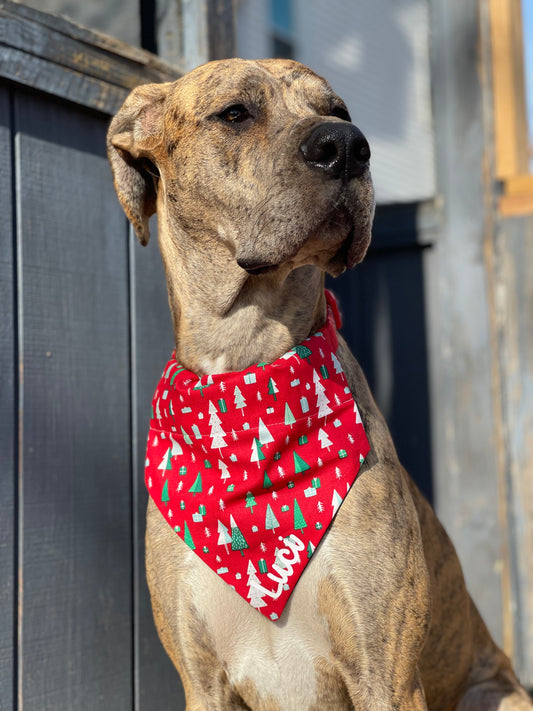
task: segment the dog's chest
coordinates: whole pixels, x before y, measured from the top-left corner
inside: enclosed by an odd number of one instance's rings
[[[195,605],[207,626],[207,632],[215,647],[215,653],[227,672],[229,684],[247,700],[246,695],[258,696],[265,705],[264,709],[291,708],[296,698],[300,709],[315,708],[321,695],[321,678],[325,669],[330,667],[331,653],[327,625],[318,609],[317,593],[327,557],[327,541],[306,569],[294,591],[281,619],[274,623],[264,617],[238,597],[228,586],[218,579],[213,589],[213,576],[206,566],[194,566]]]

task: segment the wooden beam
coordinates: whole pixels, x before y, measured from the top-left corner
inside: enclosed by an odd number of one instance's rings
[[[235,56],[235,33],[233,4],[232,0],[197,0],[193,3],[182,0],[156,0],[157,8],[157,41],[159,54],[167,61],[172,63],[184,73],[207,61]]]
[[[118,109],[129,91],[135,86],[142,83],[172,81],[182,76],[179,70],[147,52],[133,47],[100,33],[85,29],[59,16],[50,15],[16,3],[0,0],[0,49],[2,53],[2,62],[0,66],[0,77],[111,115]]]
[[[484,181],[485,148],[482,73],[475,60],[480,41],[480,3],[476,0],[451,3],[447,0],[430,0],[431,22],[435,29],[430,47],[432,67],[437,180],[439,193],[442,197],[442,217],[440,233],[433,248],[426,250],[427,319],[430,374],[435,507],[458,551],[469,590],[496,640],[501,644],[506,638],[507,619],[502,611],[509,567],[506,546],[507,531],[499,515],[502,441],[500,429],[500,413],[494,398],[492,364],[494,359],[490,308],[487,299],[489,277],[483,247],[490,236],[490,218]]]
[[[18,511],[17,488],[18,459],[17,442],[18,398],[16,379],[16,350],[17,326],[15,314],[16,305],[15,290],[13,282],[16,268],[13,234],[13,203],[11,195],[14,179],[12,174],[13,160],[12,150],[10,98],[5,87],[0,87],[0,159],[2,166],[0,173],[0,209],[2,216],[2,237],[0,241],[0,302],[2,306],[2,324],[0,328],[0,368],[2,375],[0,382],[0,450],[2,454],[2,475],[0,479],[0,682],[0,708],[11,709],[16,705],[14,679],[16,671],[16,664],[11,650],[16,634],[17,580],[15,573],[17,562],[17,534],[16,523]]]
[[[501,180],[528,172],[529,165],[525,95],[522,21],[520,0],[490,0],[490,14],[495,135],[496,177]]]

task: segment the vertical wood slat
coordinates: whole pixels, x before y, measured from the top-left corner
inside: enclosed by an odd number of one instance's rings
[[[501,489],[499,416],[493,388],[493,360],[489,306],[487,298],[489,275],[484,250],[490,232],[483,178],[487,158],[483,118],[483,95],[476,52],[480,30],[480,2],[470,0],[457,4],[441,0],[430,0],[433,26],[440,28],[431,42],[432,83],[433,87],[437,180],[443,206],[440,234],[434,248],[425,252],[425,268],[428,287],[426,293],[434,474],[435,508],[457,548],[469,590],[496,641],[501,644],[505,637],[505,620],[502,614],[506,576],[506,530],[500,518],[500,498],[505,496]]]
[[[165,60],[172,63],[184,73],[207,61],[232,57],[235,52],[235,28],[233,4],[232,0],[198,0],[194,2],[180,0],[170,3],[165,0],[156,0],[156,35],[159,55]]]
[[[505,428],[506,450],[505,473],[508,503],[507,520],[510,541],[511,593],[511,609],[507,611],[512,627],[512,655],[515,661],[516,671],[524,685],[533,689],[533,427],[533,330],[529,305],[533,303],[533,281],[531,277],[533,262],[533,217],[505,221],[500,225],[495,241],[496,281],[496,294],[497,306],[495,315],[499,338],[499,358],[502,375],[502,394]]]
[[[124,218],[116,202],[104,152],[105,122],[68,105],[20,92],[15,100],[18,236],[22,270],[23,356],[24,367],[21,522],[23,529],[20,602],[21,608],[20,693],[24,711],[80,711],[102,708],[131,710],[132,671],[131,666],[131,519],[128,288],[127,244]]]
[[[15,394],[15,330],[14,307],[14,273],[12,195],[12,164],[10,110],[10,92],[4,87],[0,87],[0,186],[0,213],[2,217],[2,227],[0,237],[0,301],[2,312],[0,320],[0,529],[0,708],[9,710],[14,707],[15,671],[16,666],[13,652],[16,624],[15,588],[16,506],[15,488],[16,476],[16,450],[15,445],[17,416]]]
[[[183,691],[179,676],[158,639],[152,613],[149,593],[146,581],[144,558],[144,539],[146,524],[146,508],[148,496],[144,482],[144,462],[152,396],[161,373],[174,347],[165,276],[157,244],[156,223],[155,218],[151,223],[152,237],[147,247],[142,247],[132,234],[130,243],[132,299],[132,341],[133,443],[135,507],[135,586],[135,665],[136,711],[158,711],[163,708],[172,711],[182,711],[185,707]]]

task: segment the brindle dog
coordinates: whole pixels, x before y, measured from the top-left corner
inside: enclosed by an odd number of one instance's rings
[[[326,311],[323,290],[325,272],[336,276],[362,260],[369,243],[374,207],[367,141],[351,121],[345,105],[324,80],[296,62],[282,60],[246,61],[236,59],[205,64],[174,83],[141,86],[134,90],[110,125],[108,147],[118,196],[143,245],[149,238],[148,218],[157,211],[160,247],[166,271],[178,361],[197,374],[241,370],[256,362],[272,361],[323,325]],[[385,423],[374,402],[363,373],[342,338],[337,352],[360,410],[372,453],[300,580],[280,620],[268,621],[236,594],[177,537],[152,503],[147,507],[146,562],[155,620],[162,642],[183,679],[189,711],[244,709],[263,710],[431,709],[435,711],[531,711],[533,706],[518,682],[505,655],[496,647],[468,594],[454,549],[434,513],[400,464]]]

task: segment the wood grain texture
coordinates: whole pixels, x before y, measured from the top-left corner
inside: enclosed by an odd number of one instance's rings
[[[0,43],[4,45],[56,64],[121,87],[130,89],[141,82],[159,82],[167,80],[171,67],[154,61],[154,55],[139,52],[140,56],[135,58],[110,52],[107,48],[92,44],[77,37],[69,36],[66,31],[61,32],[56,29],[12,15],[5,11],[0,10]],[[115,49],[123,49],[117,41]]]
[[[154,55],[141,49],[125,43],[117,39],[96,31],[88,29],[60,15],[38,11],[25,5],[7,0],[0,0],[0,10],[8,16],[15,17],[26,23],[36,24],[46,29],[59,32],[80,42],[102,50],[111,55],[115,54],[127,59],[148,71],[160,72],[162,74],[175,71],[173,67]]]
[[[151,402],[156,385],[174,347],[172,326],[168,302],[165,276],[157,244],[157,222],[152,219],[152,237],[147,247],[142,247],[132,235],[130,247],[131,253],[132,317],[133,429],[134,489],[136,493],[135,512],[135,546],[136,550],[134,592],[136,604],[135,614],[136,682],[137,702],[139,711],[158,711],[163,708],[172,711],[180,711],[185,708],[183,692],[179,677],[159,641],[153,619],[149,593],[146,581],[144,557],[144,539],[148,496],[144,482],[144,466]]]
[[[19,4],[0,0],[0,48],[2,55],[0,66],[0,77],[111,115],[117,111],[131,88],[141,83],[171,81],[181,76],[178,70],[147,52],[134,48],[101,34],[84,29],[66,19],[40,12]]]
[[[132,708],[132,595],[129,356],[127,243],[124,237],[124,220],[115,198],[104,150],[105,122],[74,108],[34,96],[17,94],[15,108],[19,227],[18,236],[22,270],[24,396],[23,403],[21,520],[23,525],[22,559],[20,563],[22,631],[19,650],[20,696],[25,711],[119,710]]]
[[[2,48],[2,64],[0,70],[1,76],[6,79],[74,103],[89,108],[109,114],[115,113],[120,107],[128,94],[127,90],[68,69],[42,59],[30,56],[23,52],[12,48]]]
[[[16,531],[16,483],[17,479],[16,440],[17,415],[15,378],[16,368],[15,359],[16,345],[14,291],[15,268],[13,251],[12,176],[12,161],[10,115],[10,94],[6,88],[0,87],[0,163],[2,167],[0,174],[0,213],[2,217],[2,228],[0,234],[0,301],[2,312],[0,320],[0,447],[1,456],[0,475],[0,709],[12,709],[14,702],[15,676],[15,659],[13,655],[13,644],[15,639],[16,621],[15,557],[17,544]]]
[[[521,0],[489,0],[490,13],[493,101],[495,137],[495,151],[496,177],[503,180],[519,175],[528,173],[528,140],[526,99],[524,69],[524,55]]]
[[[501,448],[498,432],[498,415],[492,380],[492,351],[488,276],[484,247],[489,232],[483,180],[486,159],[483,114],[484,108],[477,53],[479,42],[479,2],[471,0],[455,5],[443,0],[431,0],[432,24],[439,29],[430,42],[438,191],[442,198],[441,226],[434,248],[425,251],[426,299],[430,372],[431,433],[433,457],[435,507],[458,551],[470,592],[497,642],[502,643],[504,636],[503,604],[505,532],[500,517],[500,478],[498,466]]]
[[[521,681],[533,689],[533,558],[531,554],[533,550],[533,325],[531,311],[533,300],[533,218],[504,220],[497,231],[495,242],[496,274],[496,318],[498,330],[499,358],[502,375],[502,402],[505,425],[505,475],[507,491],[508,516],[505,522],[509,530],[511,566],[511,623],[513,627],[513,654]]]

